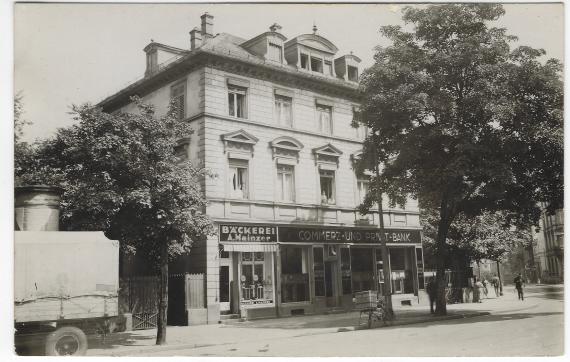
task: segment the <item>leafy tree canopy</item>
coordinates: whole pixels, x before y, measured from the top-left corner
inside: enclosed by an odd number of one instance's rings
[[[109,114],[89,105],[73,106],[75,125],[60,129],[55,137],[36,144],[34,154],[18,172],[23,183],[60,185],[64,190],[62,208],[62,229],[67,230],[104,230],[109,238],[119,240],[124,250],[135,252],[157,262],[160,244],[167,243],[172,257],[190,249],[193,240],[213,231],[211,222],[202,212],[206,203],[199,186],[199,178],[205,177],[206,171],[193,165],[190,161],[174,157],[174,148],[178,140],[190,135],[192,131],[188,123],[179,121],[173,108],[163,117],[157,120],[152,106],[144,104],[138,99],[134,99],[138,106],[138,114],[123,113]]]
[[[505,13],[502,6],[494,4],[466,4],[462,5],[435,5],[422,8],[406,8],[403,13],[403,20],[415,28],[410,33],[397,26],[383,26],[380,32],[392,41],[392,46],[377,48],[374,65],[364,73],[361,82],[365,98],[357,119],[373,130],[365,145],[365,153],[374,155],[385,164],[381,177],[382,187],[394,201],[403,203],[408,193],[418,198],[423,207],[442,209],[447,223],[460,213],[476,216],[483,211],[507,210],[509,219],[515,219],[522,224],[536,223],[540,214],[536,202],[548,202],[550,211],[561,207],[563,191],[562,148],[563,87],[560,78],[562,64],[553,59],[540,63],[545,51],[522,46],[510,51],[509,42],[516,38],[507,35],[505,29],[488,26]]]
[[[393,203],[404,204],[408,195],[418,198],[421,208],[438,210],[436,246],[438,296],[436,314],[445,314],[444,271],[448,247],[446,243],[451,223],[461,214],[468,220],[485,212],[503,211],[507,222],[522,226],[537,224],[540,214],[539,202],[547,203],[549,212],[562,207],[563,197],[563,90],[561,78],[562,65],[556,60],[541,61],[544,50],[521,46],[511,50],[510,44],[516,37],[507,35],[506,29],[492,27],[492,23],[504,14],[503,6],[491,3],[435,5],[418,8],[405,7],[402,20],[413,30],[408,31],[399,26],[383,26],[380,32],[392,42],[390,46],[376,48],[375,64],[364,72],[361,81],[363,100],[356,120],[372,129],[364,145],[364,156],[360,167],[370,168],[369,158],[384,165],[377,180],[375,177],[362,209],[368,209],[383,191],[388,195]]]

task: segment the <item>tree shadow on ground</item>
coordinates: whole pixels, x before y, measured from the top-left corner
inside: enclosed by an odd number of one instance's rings
[[[402,325],[387,326],[383,328],[410,328],[419,327],[423,328],[435,325],[444,325],[474,324],[484,322],[501,322],[505,321],[527,319],[531,318],[558,315],[563,319],[563,312],[542,312],[534,313],[523,312],[519,313],[491,314],[478,317],[462,318],[441,320],[437,320],[432,322]],[[483,312],[490,312],[488,311],[480,311]]]

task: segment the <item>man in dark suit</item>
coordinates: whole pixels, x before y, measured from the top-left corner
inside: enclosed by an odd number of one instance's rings
[[[515,287],[518,293],[518,299],[524,301],[523,289],[524,281],[520,272],[514,279],[514,281]]]

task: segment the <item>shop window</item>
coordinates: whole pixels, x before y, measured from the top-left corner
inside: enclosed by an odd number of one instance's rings
[[[229,164],[229,182],[230,198],[237,199],[248,199],[248,161],[235,159],[230,159]]]
[[[318,130],[322,133],[328,134],[332,134],[332,107],[318,104],[316,106],[317,120]]]
[[[292,127],[292,98],[283,96],[275,95],[275,116],[279,125],[288,127]]]
[[[186,87],[185,82],[174,85],[171,88],[171,99],[173,104],[176,108],[177,113],[176,114],[177,119],[181,120],[185,118],[185,107],[186,91]]]
[[[315,296],[321,297],[325,297],[325,274],[323,253],[324,253],[323,247],[314,247],[313,250],[314,279],[315,283]]]
[[[294,202],[294,170],[293,166],[285,165],[277,165],[277,176],[278,200],[286,202]]]
[[[309,58],[307,54],[305,54],[301,53],[300,56],[301,68],[307,70],[309,70],[309,64],[308,60]]]
[[[352,283],[351,270],[350,249],[345,247],[340,249],[341,257],[341,267],[342,287],[342,291],[343,295],[352,294]]]
[[[374,277],[373,252],[371,248],[351,248],[350,256],[351,258],[352,284],[352,288],[353,292],[369,290],[376,290],[374,283]]]
[[[280,45],[269,43],[268,52],[268,59],[271,60],[281,63],[282,61],[282,52],[283,54],[282,48]]]
[[[335,197],[335,175],[334,171],[320,169],[319,172],[320,180],[321,202],[323,204],[336,204]]]
[[[310,299],[309,292],[309,279],[307,261],[308,248],[292,247],[281,247],[281,267],[282,273],[281,277],[282,291],[282,302],[298,302],[307,301]]]
[[[247,90],[244,88],[234,86],[230,86],[228,89],[228,99],[229,115],[233,117],[242,118],[246,118],[246,94]]]
[[[241,294],[242,304],[248,304],[271,303],[273,294],[271,275],[266,275],[266,262],[265,253],[261,252],[243,252],[241,255]]]
[[[311,69],[314,73],[315,72],[323,73],[323,63],[322,59],[316,57],[312,57],[310,58],[311,64]]]

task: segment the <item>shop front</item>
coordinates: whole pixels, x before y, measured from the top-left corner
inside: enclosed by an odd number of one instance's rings
[[[355,292],[367,290],[383,291],[384,286],[381,247],[382,237],[387,241],[390,262],[392,293],[418,295],[418,291],[423,288],[423,263],[420,231],[412,229],[385,229],[383,233],[371,228],[243,224],[221,224],[219,233],[220,243],[228,254],[227,271],[229,283],[224,283],[229,290],[219,293],[230,296],[226,309],[248,319],[318,313],[333,310],[352,310],[352,299]]]

